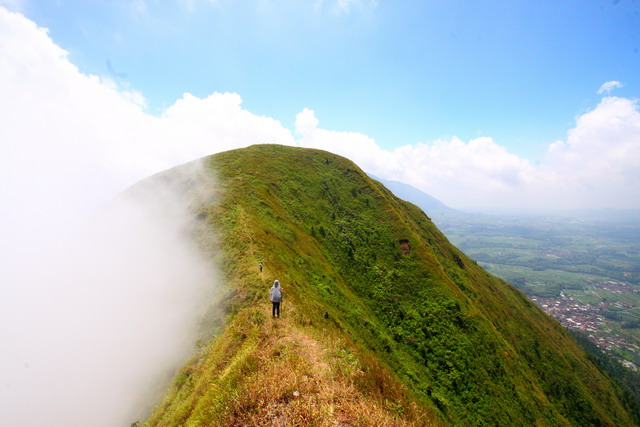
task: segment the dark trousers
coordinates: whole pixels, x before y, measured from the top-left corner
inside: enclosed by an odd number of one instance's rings
[[[280,302],[272,302],[273,307],[272,310],[272,316],[276,317],[276,311],[277,313],[277,317],[280,317]]]

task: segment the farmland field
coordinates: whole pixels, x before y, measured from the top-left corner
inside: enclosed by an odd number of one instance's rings
[[[436,217],[434,221],[453,243],[490,272],[516,286],[568,328],[585,334],[602,349],[606,349],[621,360],[640,365],[640,216],[636,214],[620,218],[577,218],[566,216],[463,215],[455,214]]]
[[[615,220],[581,220],[569,217],[557,217],[469,215],[436,219],[436,223],[453,243],[492,272],[519,287],[530,285],[528,293],[532,293],[539,285],[556,286],[560,289],[582,289],[593,283],[614,279],[640,287],[640,219]]]

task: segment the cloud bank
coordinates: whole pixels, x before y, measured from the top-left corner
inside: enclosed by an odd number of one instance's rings
[[[58,182],[45,182],[35,187],[45,199],[51,194],[50,186],[65,186],[67,195],[82,186],[82,206],[89,206],[92,198],[103,199],[103,192],[112,194],[150,174],[204,155],[258,143],[273,143],[320,148],[348,157],[366,170],[382,178],[400,180],[420,188],[453,207],[477,208],[523,208],[530,207],[561,208],[640,207],[636,182],[639,159],[638,101],[620,97],[605,96],[594,109],[580,116],[564,140],[550,144],[545,160],[535,165],[498,144],[489,136],[464,141],[456,137],[410,144],[391,150],[384,149],[372,138],[357,132],[341,132],[323,129],[313,110],[305,109],[297,115],[294,133],[273,118],[256,115],[244,109],[240,95],[232,93],[215,93],[205,98],[185,94],[159,116],[145,114],[141,95],[129,90],[122,90],[109,81],[80,73],[42,29],[21,16],[3,11],[5,19],[0,70],[4,95],[2,103],[4,154],[29,158],[33,166],[45,171],[58,161],[83,153],[85,170],[70,174],[58,167],[55,172]],[[9,162],[3,176],[14,176],[20,162]],[[601,91],[607,92],[621,85],[617,80],[602,84]],[[39,156],[32,156],[34,141],[42,141],[38,146]],[[105,181],[97,171],[107,172],[111,178]],[[77,173],[85,177],[81,186],[76,177]]]
[[[144,416],[172,375],[193,350],[200,320],[218,285],[215,269],[197,253],[188,237],[193,215],[181,207],[187,204],[181,198],[168,195],[142,201],[115,196],[130,185],[151,174],[219,150],[248,145],[257,140],[291,142],[290,136],[275,120],[253,115],[240,108],[241,99],[235,94],[216,94],[201,100],[186,95],[159,117],[148,115],[140,107],[139,95],[117,88],[113,82],[82,74],[43,30],[19,14],[0,9],[0,181],[0,339],[0,418],[6,425],[124,426]]]
[[[191,216],[180,207],[185,204],[176,197],[160,198],[153,202],[121,197],[92,219],[68,228],[58,241],[40,242],[40,250],[11,257],[0,273],[2,284],[0,303],[0,335],[3,345],[0,361],[0,413],[4,424],[26,426],[103,426],[128,425],[147,416],[175,372],[192,353],[200,324],[218,288],[216,273],[184,236],[190,225]]]
[[[213,153],[260,143],[273,143],[319,148],[346,156],[374,175],[415,185],[453,207],[551,208],[598,207],[640,208],[640,113],[637,101],[608,95],[592,110],[579,117],[565,139],[551,144],[543,162],[537,166],[503,148],[488,136],[465,141],[455,137],[386,150],[365,134],[322,129],[313,109],[305,109],[297,115],[294,133],[273,118],[256,115],[244,109],[239,94],[217,92],[203,99],[186,94],[157,117],[144,112],[142,95],[102,78],[81,73],[43,29],[21,15],[0,7],[0,185],[0,343],[0,418],[16,425],[76,425],[115,425],[132,421],[156,380],[164,377],[186,356],[198,309],[194,302],[211,290],[214,273],[195,256],[189,243],[180,238],[189,217],[181,211],[149,221],[156,207],[127,203],[104,214],[96,214],[126,187],[153,173]],[[606,93],[617,86],[608,81]],[[359,2],[341,2],[348,8]]]
[[[365,170],[381,178],[401,181],[416,186],[452,207],[461,208],[539,208],[551,209],[594,208],[640,208],[640,111],[637,101],[618,97],[605,97],[593,110],[579,117],[574,128],[568,130],[567,139],[550,144],[544,161],[536,166],[499,145],[489,137],[476,138],[466,142],[455,137],[435,141],[402,146],[391,151],[380,148],[375,141],[363,134],[322,130],[313,110],[306,109],[297,115],[296,130],[301,146],[325,149],[352,159]]]

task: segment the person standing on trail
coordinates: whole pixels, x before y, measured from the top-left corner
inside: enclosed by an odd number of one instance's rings
[[[261,261],[259,264],[260,272],[264,271],[263,270],[263,264]]]
[[[278,280],[275,280],[273,285],[270,290],[270,299],[272,303],[272,317],[280,317],[280,303],[282,300],[282,289]],[[275,315],[277,311],[277,316]]]

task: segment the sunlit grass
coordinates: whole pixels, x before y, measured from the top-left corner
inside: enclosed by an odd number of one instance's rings
[[[220,262],[231,297],[227,299],[228,325],[223,332],[200,351],[178,376],[172,388],[147,423],[151,425],[333,425],[427,425],[437,423],[475,425],[484,423],[501,425],[626,423],[629,419],[610,383],[590,362],[574,340],[521,293],[480,269],[475,262],[453,247],[419,208],[398,200],[349,161],[326,152],[268,145],[223,153],[210,158],[208,167],[217,171],[219,204],[199,208],[199,219],[219,231]],[[274,279],[280,280],[285,294],[281,319],[271,319],[268,291]],[[261,274],[258,263],[265,263]]]

